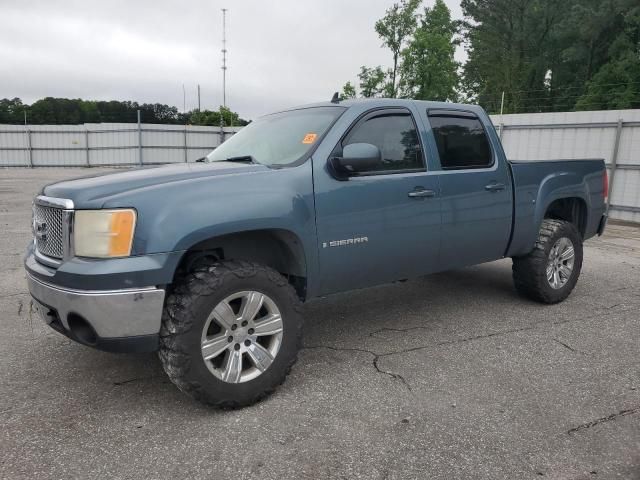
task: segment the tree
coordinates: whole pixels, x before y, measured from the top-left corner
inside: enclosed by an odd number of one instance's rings
[[[24,113],[27,108],[27,106],[23,104],[20,98],[9,99],[5,98],[0,100],[0,124],[15,124],[24,122]]]
[[[587,85],[586,93],[576,103],[577,110],[640,108],[640,5],[629,11],[624,19],[624,25],[617,38],[610,46],[607,53],[610,60],[602,66]]]
[[[605,65],[617,61],[627,52],[637,51],[638,41],[634,44],[626,37],[638,22],[638,0],[610,0],[606,1],[596,0],[573,0],[569,11],[560,25],[559,31],[555,36],[555,56],[550,67],[553,71],[553,87],[549,104],[553,110],[571,109],[585,92],[588,86]],[[616,45],[624,46],[621,52]]]
[[[363,65],[359,74],[358,75],[360,82],[359,86],[362,97],[366,98],[377,97],[381,95],[385,91],[387,76],[380,66],[369,68]]]
[[[622,37],[630,38],[637,34],[632,25],[637,24],[639,0],[463,0],[462,5],[465,16],[464,29],[468,60],[464,67],[462,87],[470,99],[477,101],[491,111],[499,110],[501,93],[506,92],[505,110],[509,112],[573,110],[604,65],[619,61],[625,54],[614,55],[611,50],[612,46],[625,44],[624,52],[637,52],[639,41],[622,42]],[[622,67],[612,65],[606,69],[608,77],[619,75]],[[629,65],[622,69],[628,71]]]
[[[412,34],[416,27],[417,21],[415,13],[422,0],[401,0],[401,3],[396,3],[386,11],[385,16],[375,23],[375,31],[383,41],[383,45],[391,50],[393,58],[393,68],[391,68],[389,94],[390,97],[395,97],[397,93],[396,83],[399,64],[400,55],[406,41]]]
[[[27,111],[27,119],[30,124],[60,124],[105,123],[133,123],[137,121],[137,112],[140,111],[142,121],[146,123],[173,124],[183,125],[187,123],[202,125],[220,125],[220,112],[195,112],[180,113],[176,107],[158,103],[141,105],[136,102],[126,101],[89,101],[78,99],[70,99],[47,97],[35,102],[30,106],[25,104],[18,98],[0,100],[0,124],[20,124],[24,122],[24,112]],[[225,125],[243,126],[249,123],[236,113],[221,107]]]
[[[139,106],[142,117],[146,123],[175,124],[183,124],[185,119],[181,115],[176,107],[158,103],[153,104],[143,104]]]
[[[455,50],[459,42],[455,37],[457,33],[457,23],[451,19],[451,13],[443,0],[436,0],[434,8],[425,8],[423,16],[418,27],[408,45],[402,52],[402,63],[400,69],[400,90],[403,97],[425,100],[436,100],[443,101],[455,99],[458,82],[458,64],[454,58]]]
[[[100,114],[100,121],[107,123],[132,123],[137,121],[137,111],[139,107],[138,103],[127,101],[113,101],[99,101],[95,102]]]
[[[636,54],[628,53],[621,58],[607,64],[601,68],[588,85],[586,93],[576,103],[576,110],[617,109],[635,109],[640,108],[640,60]]]
[[[341,99],[351,99],[356,98],[357,95],[355,86],[349,81],[347,81],[344,86],[343,85],[341,96],[340,94]]]
[[[462,6],[465,17],[463,24],[464,37],[467,48],[468,60],[464,67],[462,87],[468,98],[481,104],[491,111],[496,111],[500,108],[501,93],[506,92],[507,110],[513,112],[520,111],[529,105],[528,100],[532,97],[546,97],[545,81],[551,65],[550,58],[556,43],[554,39],[561,23],[575,0],[462,0]]]
[[[214,111],[206,110],[201,111],[195,110],[188,113],[188,123],[194,125],[201,125],[220,126],[221,113],[222,111],[223,125],[226,126],[244,126],[248,124],[247,121],[239,117],[237,113],[233,112],[229,109],[221,106],[219,110]]]
[[[37,101],[31,105],[29,118],[31,123],[38,124],[43,124],[49,122],[55,124],[79,124],[85,122],[84,113],[81,107],[82,100],[78,99],[71,99],[47,97]]]

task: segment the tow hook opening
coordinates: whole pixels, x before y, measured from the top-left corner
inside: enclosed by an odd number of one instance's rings
[[[74,313],[70,313],[67,318],[67,320],[71,334],[80,342],[90,346],[95,346],[97,343],[97,334],[93,328],[86,319],[79,315]]]

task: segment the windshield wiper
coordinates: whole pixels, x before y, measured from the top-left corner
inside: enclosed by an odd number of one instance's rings
[[[259,162],[257,162],[253,156],[249,155],[243,155],[245,156],[240,156],[232,157],[225,159],[225,161],[232,162],[242,163],[259,164]]]

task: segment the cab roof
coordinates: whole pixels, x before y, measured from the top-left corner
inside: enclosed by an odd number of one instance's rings
[[[331,101],[306,104],[290,108],[282,111],[296,110],[299,109],[319,107],[334,107],[338,106],[350,109],[355,109],[365,111],[373,108],[386,107],[414,107],[419,109],[424,108],[425,110],[434,109],[460,110],[480,114],[484,113],[483,109],[476,105],[445,102],[407,99],[379,98],[364,98],[362,99],[350,99],[342,100],[336,103],[330,102]]]

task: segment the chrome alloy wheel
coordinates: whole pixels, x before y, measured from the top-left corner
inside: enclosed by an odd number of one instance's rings
[[[563,237],[556,241],[550,251],[548,261],[546,272],[547,280],[550,286],[554,289],[560,289],[568,282],[572,274],[574,266],[575,253],[573,244],[569,238]]]
[[[281,346],[283,334],[283,324],[280,312],[274,301],[265,294],[255,291],[243,291],[228,296],[217,305],[208,317],[203,329],[201,341],[202,356],[210,372],[220,380],[230,383],[241,383],[254,379],[263,373],[273,362]]]

